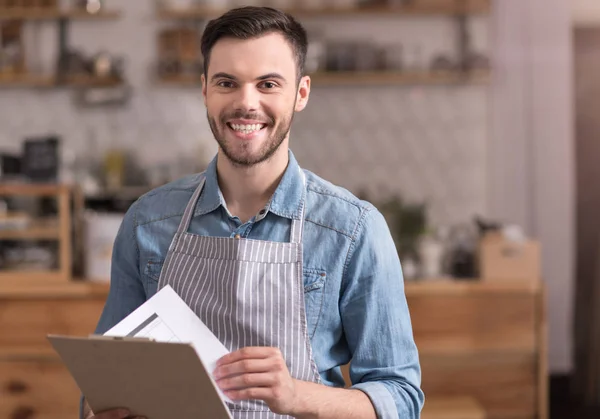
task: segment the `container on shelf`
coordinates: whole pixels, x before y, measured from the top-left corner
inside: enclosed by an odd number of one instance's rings
[[[85,270],[84,275],[86,280],[98,282],[108,282],[110,278],[113,245],[123,219],[123,214],[111,213],[86,212],[84,216],[84,228],[85,232],[84,247]]]

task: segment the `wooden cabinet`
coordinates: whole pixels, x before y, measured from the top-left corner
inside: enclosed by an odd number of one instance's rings
[[[38,219],[32,218],[30,214],[0,214],[0,221],[13,221],[7,225],[14,224],[14,220],[20,220],[16,227],[0,229],[0,240],[17,240],[21,241],[34,240],[56,241],[58,245],[56,269],[49,268],[35,271],[26,264],[19,263],[15,266],[9,266],[5,263],[0,271],[0,286],[19,285],[25,286],[34,283],[53,283],[60,282],[66,284],[71,280],[72,260],[72,216],[71,201],[75,193],[72,187],[66,185],[52,184],[20,184],[0,183],[0,198],[14,197],[47,198],[55,199],[58,212],[55,216]],[[26,227],[19,226],[23,223]]]
[[[76,418],[78,414],[80,393],[76,384],[46,339],[46,334],[70,334],[84,336],[93,332],[102,310],[108,289],[105,285],[98,285],[79,283],[70,284],[12,288],[0,287],[0,418],[13,419],[55,419]]]
[[[410,311],[414,336],[418,347],[422,371],[422,385],[426,398],[422,419],[548,419],[547,333],[544,303],[545,297],[543,284],[538,282],[502,282],[431,280],[406,283],[405,290]],[[349,387],[348,365],[341,369]]]
[[[36,356],[29,359],[0,360],[0,417],[8,419],[31,419],[35,418],[54,419],[76,418],[79,407],[79,401],[80,393],[76,384],[66,369],[57,358]]]
[[[547,419],[547,407],[546,326],[543,285],[536,282],[470,282],[433,281],[417,283],[407,283],[406,290],[415,339],[419,349],[422,372],[422,386],[428,400],[457,397],[469,397],[475,399],[483,408],[488,419]]]

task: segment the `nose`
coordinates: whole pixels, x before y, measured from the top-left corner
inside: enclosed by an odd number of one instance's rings
[[[244,84],[238,89],[236,93],[235,104],[235,110],[241,110],[247,112],[251,111],[255,111],[259,110],[260,94],[254,85],[249,83],[248,84]]]

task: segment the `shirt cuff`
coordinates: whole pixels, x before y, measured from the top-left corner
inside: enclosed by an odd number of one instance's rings
[[[375,409],[378,419],[398,419],[399,415],[395,401],[391,393],[383,383],[375,382],[364,382],[352,386],[351,389],[356,389],[365,393],[370,399]]]

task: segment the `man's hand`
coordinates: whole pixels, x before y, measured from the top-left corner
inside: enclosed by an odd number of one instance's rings
[[[247,347],[222,357],[218,362],[214,374],[217,384],[226,396],[235,401],[252,399],[264,401],[275,414],[294,415],[297,403],[296,396],[296,380],[291,377],[281,352],[278,348],[264,347]]]

